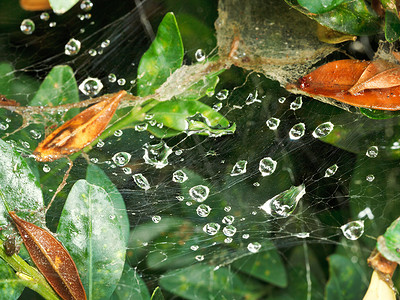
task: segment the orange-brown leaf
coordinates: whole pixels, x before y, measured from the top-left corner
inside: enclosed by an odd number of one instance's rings
[[[52,161],[67,156],[80,150],[87,146],[93,141],[104,131],[114,114],[122,97],[126,94],[126,91],[120,91],[114,96],[108,99],[98,103],[88,108],[80,113],[70,120],[65,123],[54,131],[41,142],[35,150],[34,153],[36,160],[44,162],[47,161]]]
[[[374,64],[369,68],[371,62],[354,60],[339,60],[322,66],[305,76],[299,79],[297,83],[287,85],[287,89],[295,92],[299,90],[304,92],[311,96],[319,96],[331,98],[358,107],[363,107],[381,110],[400,110],[400,86],[396,84],[395,74],[399,71],[393,70],[395,65],[385,64]],[[380,68],[384,68],[384,72],[379,73]],[[350,91],[354,86],[353,95]],[[385,67],[389,67],[388,71]]]
[[[20,0],[20,5],[24,10],[33,11],[39,11],[51,9],[51,8],[50,4],[48,0]]]
[[[60,297],[65,300],[86,300],[86,295],[75,264],[68,252],[56,238],[48,231],[18,217],[14,211],[10,211],[9,213],[15,224],[21,236],[25,246],[36,266]]]

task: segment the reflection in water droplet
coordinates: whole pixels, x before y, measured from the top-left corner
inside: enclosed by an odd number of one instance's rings
[[[30,144],[28,142],[24,141],[20,143],[22,144],[22,146],[27,149],[31,148],[30,147]]]
[[[110,44],[110,40],[106,39],[108,40],[106,40],[101,43],[101,47],[104,48],[108,47]]]
[[[86,12],[90,11],[92,9],[93,5],[93,3],[89,0],[83,0],[80,5],[81,10],[85,11]]]
[[[198,202],[202,202],[206,200],[209,194],[209,188],[206,186],[202,185],[198,185],[191,188],[190,187],[189,193],[192,199]]]
[[[31,136],[35,139],[40,139],[42,134],[39,132],[35,130],[30,130],[30,132]]]
[[[277,162],[270,157],[266,157],[262,159],[261,158],[259,165],[259,170],[262,176],[268,176],[274,173],[275,169],[276,171]]]
[[[91,160],[90,161],[95,164],[97,164],[99,160],[98,159],[98,158],[93,157],[89,159]]]
[[[367,156],[371,158],[375,158],[379,155],[378,154],[379,151],[377,146],[372,146],[370,147],[369,147],[366,153],[366,157]]]
[[[241,160],[235,163],[237,164],[234,165],[232,170],[230,174],[232,176],[237,176],[246,173],[247,160]]]
[[[115,130],[114,132],[114,136],[119,137],[123,135],[123,131],[121,130]]]
[[[342,229],[343,234],[347,239],[352,240],[356,240],[362,236],[364,232],[364,221],[360,220],[356,221],[352,221],[340,227],[341,231]]]
[[[96,145],[99,149],[100,148],[104,146],[105,144],[105,142],[103,140],[99,139]]]
[[[90,56],[96,56],[97,55],[97,51],[94,49],[90,49],[88,52]]]
[[[47,173],[50,172],[51,169],[49,165],[48,164],[44,164],[43,167],[43,172]]]
[[[125,166],[129,162],[131,158],[131,154],[130,154],[126,152],[118,152],[120,153],[116,153],[112,158],[112,159],[117,166],[121,167]]]
[[[224,243],[230,243],[234,240],[233,239],[229,237],[224,239]]]
[[[299,201],[306,193],[305,185],[303,184],[298,186],[293,186],[289,189],[282,192],[272,198],[268,200],[261,206],[259,208],[265,211],[269,215],[277,217],[287,217],[292,214],[296,207]]]
[[[21,32],[27,35],[29,35],[33,33],[35,29],[35,23],[30,19],[24,19],[21,24],[20,27]]]
[[[243,234],[242,237],[243,239],[247,239],[251,236],[248,234]]]
[[[71,56],[78,54],[79,51],[81,47],[81,43],[80,41],[73,38],[71,38],[65,46],[65,54]]]
[[[143,123],[141,124],[135,125],[135,130],[139,132],[143,132],[143,131],[147,130],[148,126],[148,124],[147,123]]]
[[[56,26],[56,22],[50,22],[49,25],[49,27],[54,28]]]
[[[50,17],[50,16],[47,12],[43,12],[42,14],[41,12],[40,19],[44,21],[48,21]]]
[[[83,81],[79,86],[79,89],[84,95],[89,96],[94,96],[96,95],[102,90],[103,86],[102,82],[98,79],[89,77]]]
[[[108,81],[112,83],[114,83],[117,79],[116,75],[114,73],[110,73],[108,76]]]
[[[196,211],[198,216],[202,217],[206,217],[210,214],[211,210],[211,209],[208,205],[204,204],[200,204],[197,208]]]
[[[155,223],[159,223],[161,220],[161,216],[156,215],[152,217],[152,221]]]
[[[219,91],[216,95],[215,97],[219,100],[221,101],[227,99],[228,95],[229,95],[229,91],[226,89],[222,89],[224,90]]]
[[[331,133],[334,127],[333,123],[329,122],[325,122],[316,127],[312,134],[314,138],[321,138],[325,137]]]
[[[227,225],[227,226],[223,228],[223,232],[225,236],[231,237],[231,236],[235,235],[236,231],[237,231],[236,227],[235,227],[232,225]]]
[[[197,251],[199,248],[199,246],[197,245],[193,245],[189,248],[193,251]]]
[[[248,251],[253,252],[251,253],[256,253],[260,250],[261,246],[261,244],[257,242],[253,242],[255,243],[249,243],[247,247]]]
[[[289,136],[291,140],[297,140],[301,138],[305,133],[306,128],[304,123],[299,123],[297,124],[296,124],[291,128],[289,132]]]
[[[126,83],[126,79],[122,78],[121,78],[117,80],[118,85],[121,86],[125,85]]]
[[[227,212],[228,212],[232,209],[231,208],[230,206],[226,206],[225,208],[224,206],[224,211]]]
[[[324,177],[330,177],[334,175],[338,169],[338,168],[337,164],[335,164],[330,167],[326,169]]]
[[[231,225],[234,221],[235,220],[234,216],[230,215],[228,215],[224,217],[222,221],[223,224]]]
[[[135,184],[136,182],[137,186],[145,190],[148,190],[150,187],[148,180],[140,173],[138,173],[131,176],[133,177]]]
[[[168,158],[171,153],[172,153],[172,149],[163,141],[161,141],[157,143],[151,142],[153,143],[146,143],[143,147],[143,148],[145,152],[143,156],[144,161],[148,164],[153,166],[158,169],[160,169],[168,165]]]
[[[212,108],[213,110],[218,111],[223,107],[221,106],[223,106],[221,102],[217,102],[219,103],[214,104]]]
[[[203,228],[203,231],[208,234],[211,235],[213,235],[217,234],[220,228],[220,225],[217,223],[210,223],[206,224]]]
[[[283,103],[286,101],[286,97],[280,97],[278,100],[278,102],[282,104]]]
[[[299,109],[301,108],[303,103],[302,98],[302,96],[298,96],[290,105],[290,109],[294,111]]]
[[[122,170],[124,173],[128,175],[132,173],[132,169],[128,167],[123,167]]]
[[[366,176],[366,180],[369,182],[370,182],[374,181],[375,177],[373,174],[370,174]]]
[[[279,119],[272,117],[266,121],[266,125],[272,130],[276,130],[280,124],[280,119]]]
[[[204,255],[198,255],[194,257],[196,258],[195,259],[198,261],[203,261],[204,259]]]
[[[0,126],[0,130],[7,130],[9,128],[9,124],[5,123],[2,123],[1,121]]]
[[[205,54],[202,49],[198,49],[197,51],[196,49],[195,55],[195,59],[199,62],[200,62],[204,61],[206,57]]]
[[[181,170],[178,170],[174,172],[173,175],[172,179],[174,182],[181,183],[185,182],[188,178],[185,172]]]

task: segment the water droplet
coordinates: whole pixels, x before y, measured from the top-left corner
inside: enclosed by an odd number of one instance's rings
[[[91,158],[90,157],[90,161],[95,164],[97,164],[99,160],[97,159],[99,158],[93,158],[95,157]]]
[[[280,193],[268,200],[261,206],[259,208],[265,211],[267,214],[272,216],[287,217],[292,214],[301,198],[306,194],[306,190],[304,184],[297,186],[292,186],[291,188]]]
[[[40,15],[40,19],[44,21],[48,21],[50,17],[50,15],[46,12],[42,12]]]
[[[246,173],[247,160],[241,160],[235,163],[237,164],[234,165],[232,170],[230,174],[232,176],[237,176]]]
[[[159,223],[161,220],[161,216],[156,215],[152,217],[152,221],[155,223]]]
[[[189,248],[193,251],[197,251],[199,248],[199,246],[197,245],[193,245]]]
[[[90,56],[96,56],[97,55],[97,51],[94,49],[90,49],[88,52]]]
[[[210,223],[206,224],[203,228],[203,231],[208,234],[211,235],[216,235],[218,232],[220,228],[220,225],[217,223]]]
[[[229,91],[226,89],[222,89],[224,90],[219,91],[215,96],[217,99],[221,101],[227,99],[228,95],[229,95]]]
[[[126,79],[122,78],[121,78],[117,80],[118,85],[121,86],[125,85],[126,83]]]
[[[272,117],[266,121],[266,125],[272,130],[276,130],[280,124],[280,119]]]
[[[184,200],[184,196],[176,196],[176,199],[179,201],[183,201]]]
[[[242,237],[243,239],[247,239],[251,236],[248,234],[243,234]]]
[[[223,224],[230,225],[234,222],[235,218],[235,217],[231,215],[227,215],[226,217],[225,215],[222,221]]]
[[[80,41],[73,38],[71,38],[65,46],[65,54],[71,56],[78,54],[79,51],[81,47],[81,43]]]
[[[116,82],[117,78],[115,74],[111,73],[108,75],[108,81],[112,83]]]
[[[228,212],[232,209],[231,208],[230,206],[226,206],[225,208],[224,206],[224,211],[227,212]]]
[[[172,179],[174,182],[181,183],[185,182],[188,178],[185,172],[181,170],[178,170],[174,172],[173,175]]]
[[[378,154],[379,151],[377,146],[372,146],[370,147],[369,147],[366,153],[366,157],[367,156],[371,158],[375,158],[379,155]]]
[[[168,165],[168,158],[171,153],[172,153],[172,149],[163,141],[159,141],[161,142],[151,143],[146,143],[143,147],[143,148],[145,152],[143,156],[144,161],[148,164],[153,166],[158,169],[160,169]]]
[[[123,167],[122,170],[124,173],[128,175],[132,173],[132,169],[128,167]]]
[[[88,96],[94,96],[98,94],[101,90],[103,88],[103,84],[102,83],[98,78],[93,78],[89,77],[83,81],[79,86],[79,90],[85,95]]]
[[[53,28],[57,26],[55,25],[58,23],[54,22],[50,22],[49,25],[49,27]]]
[[[224,243],[230,243],[234,240],[233,239],[229,237],[224,239]]]
[[[115,130],[114,132],[114,136],[119,137],[123,135],[123,131],[121,130]]]
[[[131,158],[131,154],[130,154],[126,152],[118,152],[120,153],[116,153],[112,158],[112,159],[117,166],[121,167],[125,166],[129,162]]]
[[[142,132],[147,130],[148,126],[148,124],[147,123],[143,123],[141,124],[135,125],[135,130],[139,132]]]
[[[47,173],[50,172],[51,169],[49,165],[48,164],[44,164],[43,167],[43,172]]]
[[[260,250],[261,246],[261,244],[257,242],[253,242],[255,243],[249,243],[247,247],[248,251],[253,252],[251,253],[256,253]]]
[[[316,127],[312,134],[314,138],[321,138],[325,137],[331,133],[334,127],[333,123],[329,122],[325,122]]]
[[[326,169],[324,177],[330,177],[334,175],[338,169],[338,165],[336,164],[335,164],[330,167]]]
[[[235,227],[232,225],[227,225],[227,226],[223,228],[223,232],[225,236],[231,237],[231,236],[235,235],[236,231],[237,231],[236,227]]]
[[[96,146],[99,148],[103,147],[105,144],[105,142],[103,140],[99,139]]]
[[[24,141],[20,143],[22,144],[22,146],[27,149],[31,148],[30,147],[30,144],[28,142]]]
[[[213,110],[218,111],[222,108],[223,104],[221,102],[217,102],[219,103],[214,104],[212,108]]]
[[[278,102],[282,104],[286,101],[286,97],[280,97],[279,99],[278,97]]]
[[[270,157],[266,157],[262,159],[261,159],[259,163],[259,170],[262,176],[268,176],[274,173],[275,169],[276,171],[277,162]]]
[[[295,236],[299,238],[307,238],[311,235],[310,234],[309,232],[299,232],[301,233],[296,233]]]
[[[131,176],[133,177],[135,184],[136,182],[137,186],[145,190],[151,189],[148,181],[141,173],[138,173]]]
[[[203,261],[204,259],[204,255],[198,255],[194,257],[196,258],[195,259],[198,261]]]
[[[89,0],[83,0],[80,5],[81,10],[85,11],[86,12],[90,11],[92,9],[93,5],[93,3]]]
[[[366,180],[369,182],[370,182],[374,181],[375,177],[373,174],[370,174],[366,176]]]
[[[21,32],[27,35],[29,35],[33,33],[35,29],[35,23],[30,19],[24,19],[21,24],[20,27]]]
[[[154,114],[146,114],[145,119],[146,120],[150,120],[154,118]]]
[[[83,21],[85,18],[86,17],[82,14],[77,14],[78,19],[81,21]]]
[[[84,15],[85,19],[90,19],[92,15],[89,13],[87,13]]]
[[[108,217],[112,220],[114,220],[116,216],[115,215],[111,215]]]
[[[255,91],[255,94],[249,93],[249,94],[246,99],[245,102],[246,105],[250,105],[257,102],[260,103],[261,103],[261,99],[260,101],[257,97],[258,97],[258,93],[259,92]]]
[[[352,240],[356,240],[362,236],[364,232],[364,221],[360,220],[356,221],[352,221],[340,227],[341,231],[342,229],[343,234],[347,239]]]
[[[0,130],[7,130],[9,128],[9,124],[0,122]]]
[[[210,214],[211,210],[211,207],[205,204],[201,204],[197,207],[196,211],[198,216],[202,217],[206,217]]]
[[[304,123],[299,123],[297,124],[296,124],[291,128],[289,132],[289,136],[291,140],[297,140],[301,138],[305,133],[306,128]]]
[[[42,134],[39,132],[35,130],[30,130],[30,132],[31,136],[35,139],[40,139]]]
[[[206,200],[209,194],[209,188],[206,186],[202,185],[198,185],[191,188],[190,187],[189,193],[192,199],[198,202],[202,202]]]
[[[294,111],[299,109],[301,108],[303,103],[302,98],[302,96],[298,96],[290,105],[290,109]]]
[[[101,47],[103,48],[107,48],[110,44],[110,40],[106,39],[108,40],[106,40],[101,43]]]
[[[374,216],[370,208],[368,207],[365,208],[365,209],[359,212],[358,217],[360,219],[364,218],[365,217],[366,217],[371,220],[374,219]]]
[[[196,49],[195,55],[195,59],[199,62],[200,62],[204,61],[206,57],[205,54],[202,49],[198,49],[197,51]]]

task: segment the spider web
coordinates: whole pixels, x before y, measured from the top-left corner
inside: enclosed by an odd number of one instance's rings
[[[326,257],[338,252],[349,258],[359,273],[364,291],[369,277],[365,261],[374,246],[376,237],[400,214],[395,201],[399,194],[399,170],[395,162],[399,155],[398,119],[373,120],[306,97],[288,94],[281,86],[299,77],[334,50],[306,36],[290,33],[290,27],[275,26],[277,21],[266,18],[259,25],[236,19],[236,23],[227,22],[242,10],[236,1],[220,1],[219,18],[216,25],[220,57],[228,56],[236,35],[240,40],[235,66],[221,74],[215,94],[199,100],[217,110],[237,126],[235,134],[217,137],[184,133],[172,138],[158,139],[146,131],[127,129],[97,144],[86,156],[76,159],[67,183],[48,213],[48,226],[54,229],[69,191],[77,180],[84,178],[88,164],[95,164],[105,172],[123,197],[129,218],[131,232],[128,247],[127,261],[145,281],[150,290],[169,278],[175,278],[174,270],[201,265],[211,266],[211,271],[227,270],[242,277],[250,286],[255,280],[245,267],[253,253],[278,253],[287,273],[296,273],[307,288],[302,299],[322,299],[328,277]],[[87,77],[99,78],[104,85],[102,93],[110,93],[123,89],[134,92],[138,61],[150,44],[162,16],[172,9],[178,16],[178,22],[186,43],[185,64],[195,62],[195,51],[200,48],[213,56],[214,40],[197,40],[193,32],[185,33],[185,20],[190,13],[206,25],[212,24],[217,18],[215,4],[196,2],[185,4],[174,1],[120,2],[117,6],[106,1],[98,1],[89,13],[82,13],[78,5],[62,17],[51,13],[48,21],[41,20],[40,13],[17,12],[1,19],[1,60],[10,64],[14,70],[7,72],[7,88],[12,88],[10,97],[25,106],[36,92],[39,84],[54,66],[66,63],[73,68],[78,85]],[[8,111],[1,111],[2,137],[28,156],[44,136],[43,126],[31,125],[21,129],[22,117]],[[65,162],[39,163],[30,160],[30,164],[40,178],[45,199],[49,203],[67,168]],[[169,290],[165,298],[180,296],[193,299],[220,298],[236,283],[232,281],[212,288],[214,294],[206,296],[199,288],[190,295]],[[298,48],[292,52],[292,44],[285,44],[285,48],[275,40],[261,48],[260,39],[283,31]],[[77,57],[64,55],[64,46],[73,37],[83,44]],[[27,15],[37,24],[33,35],[22,35],[18,26]],[[345,237],[341,227],[351,221],[363,222],[363,234],[356,231]],[[129,153],[129,163],[118,164],[114,155]],[[277,299],[286,295],[273,283],[270,294]],[[11,1],[3,1],[0,11],[3,16],[10,11]],[[139,181],[132,178],[136,174],[142,174],[148,181],[148,187]],[[241,17],[252,18],[254,12],[249,7]],[[126,82],[109,80],[110,72]],[[147,127],[157,126],[148,115]],[[48,121],[47,125],[62,123],[56,118]],[[199,278],[210,275],[199,268]],[[282,21],[290,24],[291,16],[283,16]],[[111,43],[105,47],[101,44],[107,40]],[[289,276],[289,285],[294,284],[293,278]],[[302,27],[293,21],[297,30]],[[272,15],[282,15],[272,10]]]

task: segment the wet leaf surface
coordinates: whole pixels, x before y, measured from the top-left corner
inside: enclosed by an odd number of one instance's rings
[[[1,291],[0,296],[0,300],[14,300],[18,299],[24,289],[24,285],[19,282],[19,278],[15,274],[15,273],[7,263],[0,258],[0,289]]]

